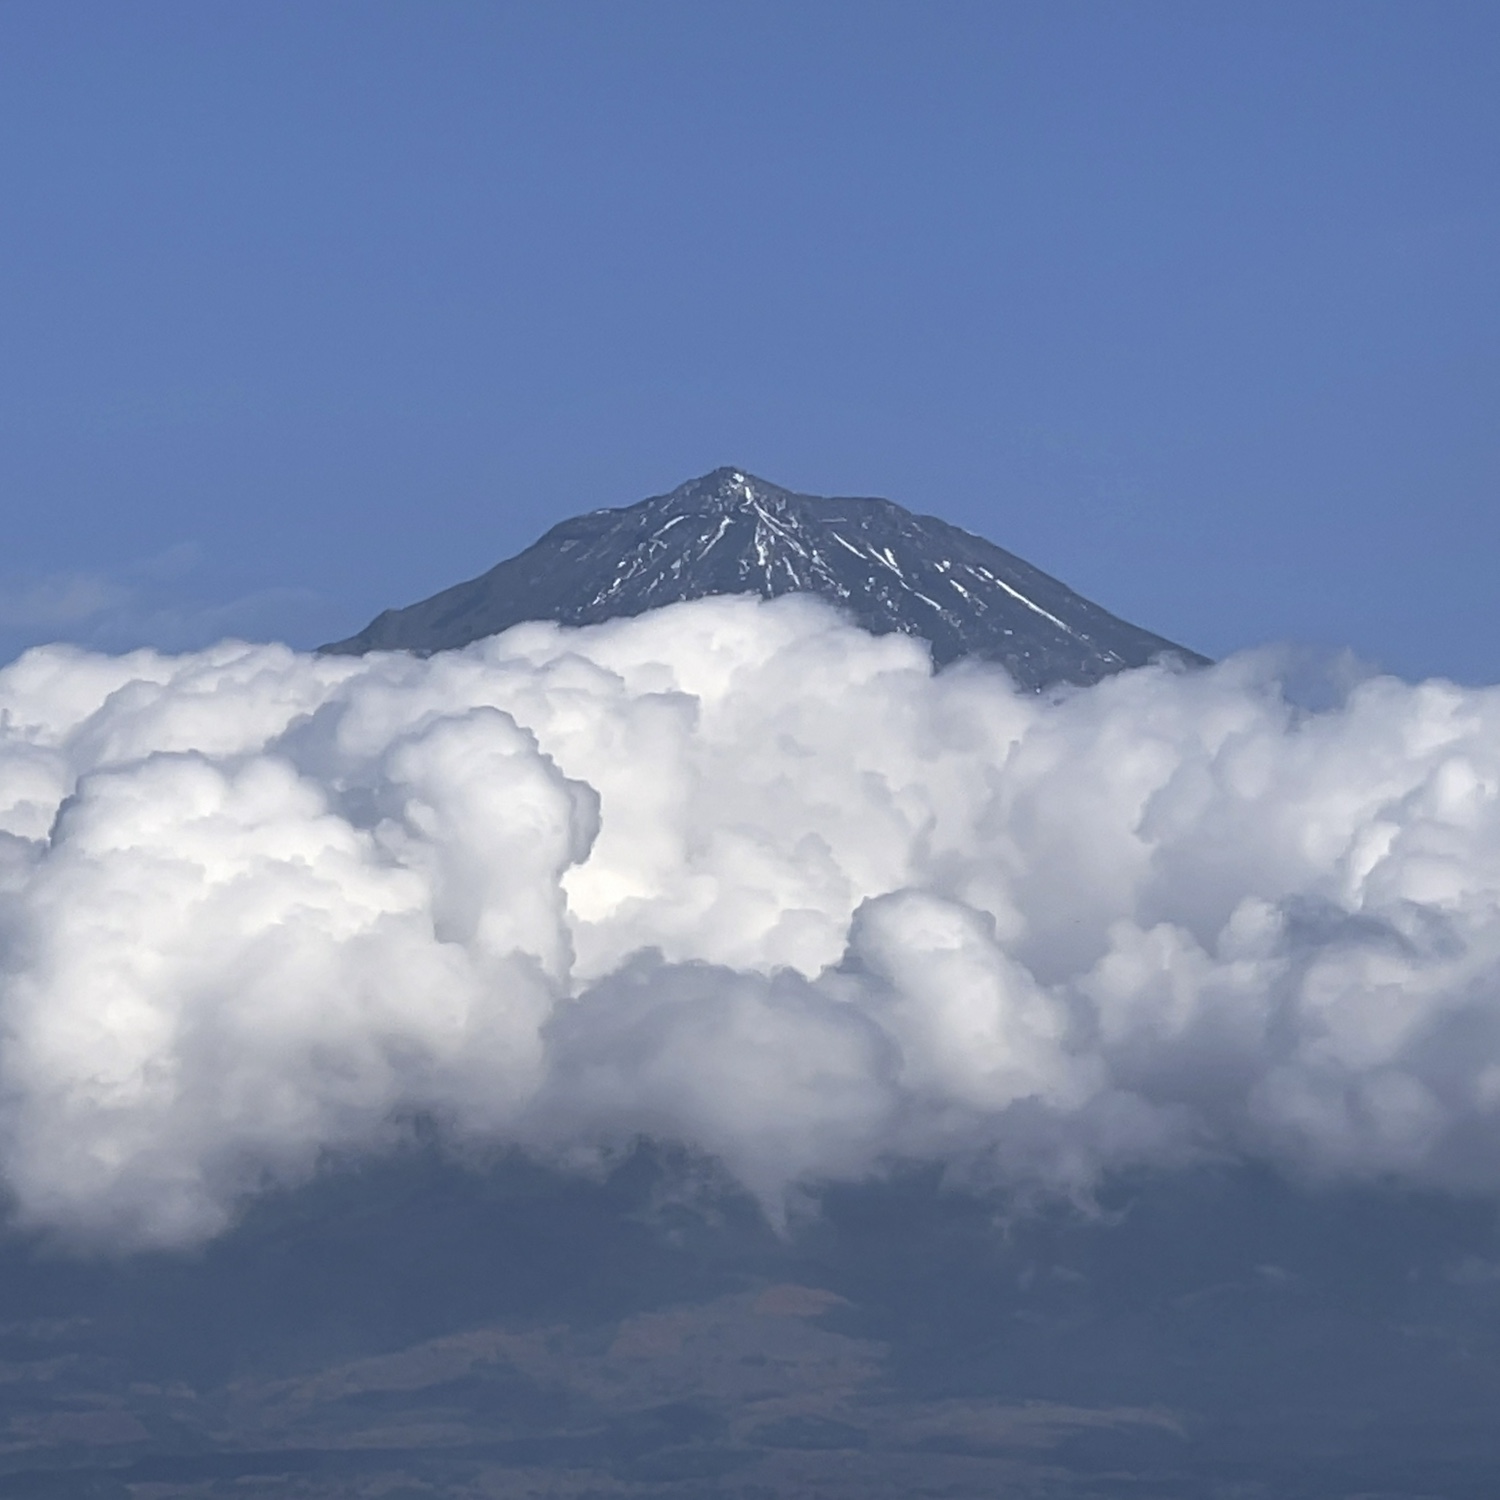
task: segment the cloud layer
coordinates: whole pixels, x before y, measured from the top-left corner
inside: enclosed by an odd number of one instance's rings
[[[182,657],[37,649],[0,673],[0,1167],[21,1221],[116,1245],[189,1244],[222,1229],[245,1192],[307,1175],[327,1150],[378,1149],[416,1114],[436,1116],[454,1136],[575,1154],[646,1131],[712,1151],[774,1208],[799,1181],[875,1171],[889,1157],[932,1157],[987,1177],[1072,1190],[1113,1166],[1246,1154],[1317,1175],[1385,1174],[1488,1191],[1500,1181],[1500,692],[1371,679],[1319,714],[1288,704],[1267,661],[1248,657],[1203,672],[1137,671],[1051,702],[1015,692],[997,670],[964,667],[933,677],[918,643],[863,635],[811,600],[707,600],[577,632],[536,624],[439,658],[325,658],[233,643]]]

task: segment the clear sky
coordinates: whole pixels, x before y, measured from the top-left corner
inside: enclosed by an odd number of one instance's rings
[[[1500,6],[1457,3],[749,3],[144,3],[8,0],[0,25],[0,657],[43,638],[192,646],[227,631],[317,643],[489,566],[568,513],[635,500],[726,462],[809,492],[882,494],[988,535],[1130,619],[1212,654],[1280,638],[1344,646],[1402,673],[1500,681],[1494,578],[1500,550]]]

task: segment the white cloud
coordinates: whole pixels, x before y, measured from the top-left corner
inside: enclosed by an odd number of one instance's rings
[[[965,667],[934,677],[915,642],[859,633],[810,600],[706,600],[578,632],[537,624],[439,658],[320,658],[230,643],[180,658],[41,648],[0,672],[0,1168],[26,1221],[120,1244],[188,1243],[220,1229],[245,1191],[307,1174],[326,1149],[379,1149],[404,1116],[432,1112],[456,1135],[566,1151],[650,1131],[713,1151],[773,1206],[801,1180],[868,1172],[889,1156],[928,1156],[1010,1179],[1071,1189],[1112,1165],[1179,1161],[1204,1152],[1251,1155],[1315,1174],[1398,1174],[1429,1183],[1500,1188],[1500,693],[1371,679],[1319,714],[1288,705],[1266,660],[1245,658],[1190,675],[1148,669],[1049,702],[1013,691],[997,671]]]

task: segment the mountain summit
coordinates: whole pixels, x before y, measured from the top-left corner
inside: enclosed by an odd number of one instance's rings
[[[722,468],[661,495],[621,509],[601,509],[561,522],[525,551],[483,574],[406,608],[385,611],[357,635],[322,649],[345,654],[397,648],[425,654],[461,646],[525,621],[548,620],[575,626],[635,615],[668,604],[713,595],[812,593],[831,601],[873,634],[898,631],[928,640],[938,666],[969,655],[999,662],[1023,685],[1035,689],[1063,682],[1088,683],[1164,655],[1197,664],[1206,659],[1108,613],[1010,552],[934,517],[917,515],[887,500],[798,495],[734,468]]]

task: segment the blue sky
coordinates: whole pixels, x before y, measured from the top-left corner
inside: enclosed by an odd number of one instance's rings
[[[725,462],[811,492],[880,493],[986,534],[1135,621],[1215,655],[1276,638],[1343,646],[1399,672],[1500,681],[1493,583],[1500,546],[1500,89],[1500,8],[1479,4],[799,4],[103,3],[9,0],[0,24],[0,657],[44,638],[192,646],[227,631],[313,644],[485,568],[573,511],[631,501]]]

